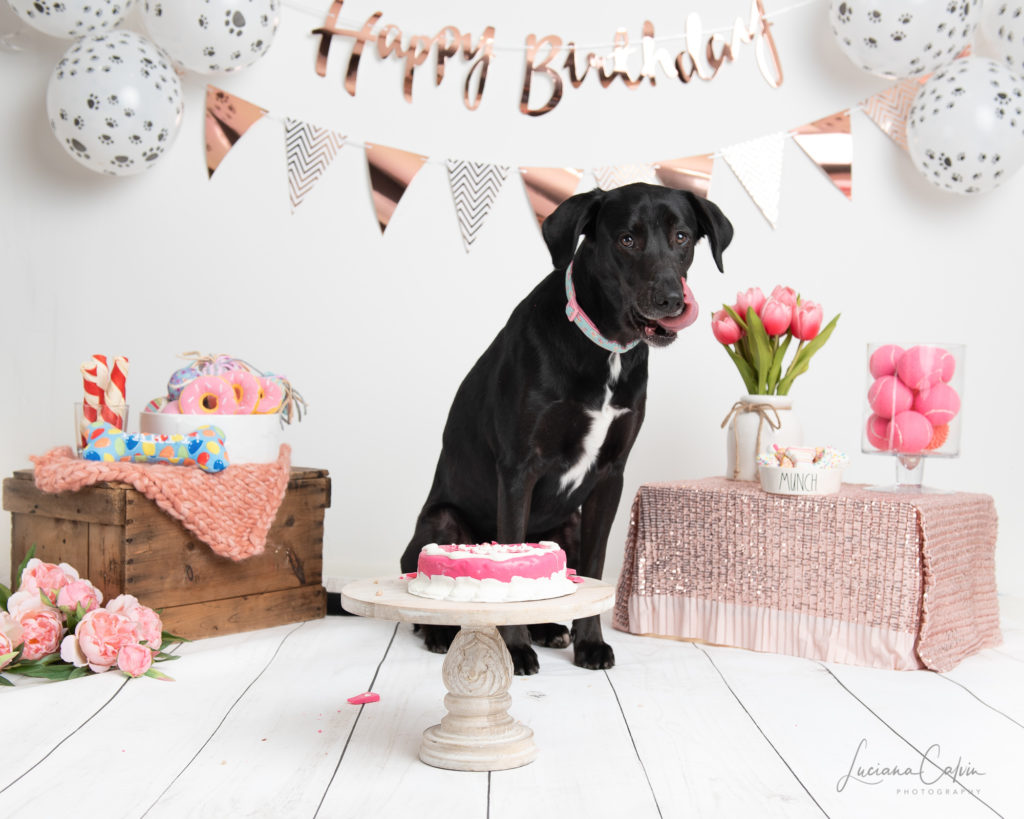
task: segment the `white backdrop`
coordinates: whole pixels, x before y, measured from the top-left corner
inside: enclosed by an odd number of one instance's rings
[[[507,182],[472,253],[464,253],[442,162],[446,156],[518,165],[589,167],[653,161],[702,153],[802,124],[846,108],[891,84],[853,68],[831,40],[824,0],[779,15],[773,27],[786,79],[778,90],[764,83],[749,47],[712,82],[604,89],[591,77],[546,117],[528,118],[517,111],[526,35],[555,33],[582,43],[609,43],[620,25],[638,43],[644,18],[662,35],[683,31],[686,12],[700,12],[706,29],[727,26],[750,9],[743,0],[627,3],[428,3],[349,1],[341,17],[357,23],[376,10],[409,34],[432,34],[449,23],[478,37],[486,25],[495,25],[498,49],[479,111],[467,111],[460,100],[466,64],[453,58],[444,84],[434,88],[429,63],[418,71],[412,105],[401,99],[401,66],[364,51],[355,99],[341,87],[350,43],[336,40],[325,79],[313,69],[324,0],[286,5],[276,41],[265,59],[244,73],[213,78],[213,84],[270,110],[207,181],[203,149],[205,77],[185,76],[185,118],[175,146],[151,171],[117,180],[90,172],[70,159],[48,131],[44,99],[48,74],[68,44],[26,31],[15,40],[24,50],[0,52],[0,244],[3,281],[0,376],[7,389],[0,443],[0,473],[28,465],[28,456],[71,441],[71,404],[80,394],[79,362],[94,352],[130,355],[129,399],[135,408],[161,393],[181,350],[228,352],[289,376],[312,404],[307,420],[287,432],[295,463],[329,468],[335,485],[326,527],[325,574],[344,578],[395,571],[431,479],[449,402],[460,380],[521,297],[551,266],[518,177]],[[779,227],[773,231],[723,161],[717,161],[710,194],[737,228],[722,276],[700,248],[689,279],[706,316],[669,348],[652,353],[647,420],[627,470],[625,494],[611,535],[606,580],[619,573],[631,499],[640,483],[722,473],[726,438],[718,423],[744,388],[732,365],[711,335],[707,316],[740,289],[787,284],[842,316],[836,333],[792,391],[809,442],[836,445],[852,455],[847,481],[892,482],[891,458],[860,454],[867,341],[956,341],[968,345],[962,458],[926,464],[927,484],[993,494],[1000,514],[998,577],[1002,592],[1024,592],[1023,519],[1015,449],[1004,436],[1024,404],[1022,381],[1009,370],[1019,361],[1024,280],[1018,244],[1024,178],[978,198],[955,197],[932,188],[912,167],[908,157],[861,113],[854,113],[854,198],[849,203],[791,141],[786,144]],[[347,145],[295,216],[288,210],[282,118],[286,115],[333,128],[356,140],[393,146],[430,156],[382,239],[372,212],[363,150]],[[0,3],[0,34],[22,28]],[[768,13],[791,4],[769,1]],[[142,30],[134,12],[127,26]]]

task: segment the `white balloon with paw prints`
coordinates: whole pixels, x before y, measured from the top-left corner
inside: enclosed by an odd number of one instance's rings
[[[61,38],[76,38],[116,26],[122,20],[135,0],[8,0],[8,4],[18,17],[34,28],[48,35]]]
[[[128,31],[113,31],[82,38],[65,53],[51,74],[47,92],[47,111],[51,127],[59,142],[74,159],[92,170],[113,175],[136,174],[152,166],[170,147],[181,124],[183,109],[181,83],[166,55],[142,36]]]
[[[235,71],[251,65],[262,57],[271,46],[279,23],[280,0],[144,0],[143,11],[145,26],[152,39],[166,51],[176,63],[191,71],[204,74]]]
[[[907,119],[907,136],[910,155],[917,169],[933,184],[948,191],[963,194],[979,193],[993,189],[1015,173],[1024,163],[1024,79],[993,60],[977,57],[960,59],[932,76],[917,93]]]
[[[983,34],[1001,60],[1013,71],[1024,74],[1024,4],[999,2],[990,0],[983,7],[981,26]]]

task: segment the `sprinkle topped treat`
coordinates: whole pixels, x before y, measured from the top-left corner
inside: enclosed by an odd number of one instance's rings
[[[430,544],[422,548],[419,556],[416,576],[409,581],[408,592],[417,596],[463,602],[509,602],[552,598],[572,593],[576,587],[567,575],[565,552],[556,543],[544,541],[538,543],[502,544]]]

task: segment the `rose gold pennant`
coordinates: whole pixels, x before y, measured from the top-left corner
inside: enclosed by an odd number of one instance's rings
[[[367,144],[365,148],[371,184],[373,201],[382,235],[387,227],[402,196],[428,157],[387,146]]]
[[[710,184],[714,160],[713,153],[662,161],[654,165],[655,173],[659,182],[668,187],[689,191],[707,199]]]
[[[583,170],[572,168],[536,167],[520,167],[520,172],[525,186],[528,199],[539,224],[564,201],[574,194],[582,177]]]
[[[798,127],[792,131],[793,139],[799,146],[828,176],[831,181],[848,199],[852,199],[852,143],[849,111],[843,111]]]
[[[212,86],[208,85],[206,99],[205,143],[208,174],[210,179],[228,153],[252,125],[264,116],[268,111],[251,103]]]
[[[861,108],[873,122],[897,144],[903,149],[907,151],[906,126],[907,118],[914,99],[921,86],[917,79],[912,78],[903,81],[860,102]]]

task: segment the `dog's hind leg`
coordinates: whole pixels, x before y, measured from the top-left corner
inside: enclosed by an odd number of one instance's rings
[[[447,506],[442,506],[423,511],[418,520],[416,530],[401,559],[401,572],[406,573],[415,572],[421,547],[430,543],[475,543],[476,539],[470,529],[465,523],[457,509]],[[459,629],[457,626],[444,626],[416,625],[414,629],[423,633],[425,648],[434,653],[446,653]]]

